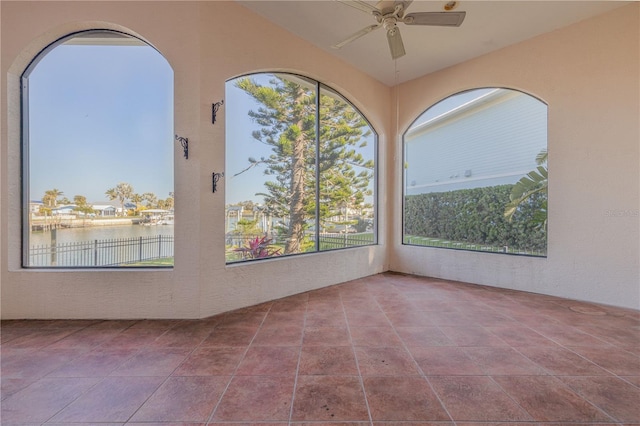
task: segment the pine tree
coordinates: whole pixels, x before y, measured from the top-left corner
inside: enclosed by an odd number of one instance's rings
[[[316,92],[315,85],[303,83],[282,75],[273,75],[268,84],[262,85],[249,78],[241,78],[234,83],[261,105],[256,111],[249,111],[249,115],[262,129],[253,132],[253,139],[271,147],[271,155],[259,159],[249,158],[249,166],[240,173],[259,166],[264,166],[264,174],[273,179],[265,182],[265,193],[255,194],[264,196],[266,211],[270,216],[283,219],[286,236],[285,254],[303,252],[308,245],[305,241],[305,231],[316,218],[316,181],[319,177],[319,221],[322,228],[330,221],[349,222],[349,212],[357,208],[363,208],[365,196],[371,195],[370,182],[373,176],[373,160],[366,160],[357,149],[366,147],[367,123],[355,109],[338,95],[323,88],[320,98],[319,143],[316,147]],[[318,166],[316,159],[317,152],[319,160]]]

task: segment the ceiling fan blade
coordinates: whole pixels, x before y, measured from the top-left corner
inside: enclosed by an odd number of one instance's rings
[[[462,11],[458,12],[416,12],[407,14],[401,21],[408,25],[421,25],[444,26],[448,26],[457,27],[461,25],[465,18],[467,12]]]
[[[347,5],[364,12],[370,14],[378,13],[379,11],[377,8],[361,0],[336,0],[343,4]]]
[[[406,54],[403,42],[401,36],[399,28],[398,29],[396,25],[387,31],[387,37],[392,58],[394,60],[405,55]]]
[[[342,41],[333,45],[332,48],[339,49],[346,45],[367,34],[380,27],[383,24],[375,24],[364,28],[357,32],[351,35]]]

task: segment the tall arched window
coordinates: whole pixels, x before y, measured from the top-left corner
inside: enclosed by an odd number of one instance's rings
[[[173,161],[173,71],[163,56],[152,47],[137,38],[114,31],[96,30],[71,34],[50,45],[37,56],[22,75],[23,114],[23,267],[153,267],[173,265],[173,198],[174,184]]]
[[[538,99],[518,91],[498,88],[472,90],[454,95],[432,106],[416,120],[404,135],[404,170],[403,243],[412,245],[539,256],[546,256],[547,238],[547,106]]]
[[[239,261],[368,245],[376,243],[375,222],[375,178],[376,134],[363,116],[343,97],[333,90],[308,78],[282,73],[270,73],[241,77],[227,82],[226,89],[226,246],[226,259],[228,263]]]

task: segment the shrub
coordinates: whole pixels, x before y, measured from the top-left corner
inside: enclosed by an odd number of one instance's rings
[[[248,246],[243,247],[233,250],[242,254],[243,259],[254,259],[271,257],[281,255],[280,249],[275,249],[271,247],[272,240],[266,236],[261,237],[256,237],[248,241]]]
[[[539,226],[539,214],[546,206],[547,194],[543,193],[537,194],[521,205],[518,213],[511,222],[504,217],[505,206],[509,203],[513,185],[502,185],[498,186],[460,190],[447,192],[405,196],[404,217],[404,235],[420,236],[490,246],[507,246],[515,250],[528,250],[546,253],[546,231]]]

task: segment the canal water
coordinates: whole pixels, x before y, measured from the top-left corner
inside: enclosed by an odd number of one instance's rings
[[[118,225],[116,226],[105,226],[78,228],[65,228],[57,229],[56,234],[57,244],[89,241],[141,237],[147,237],[159,235],[173,235],[174,231],[174,225],[159,225],[153,226],[131,225]],[[46,231],[44,232],[31,232],[29,239],[29,247],[51,245],[52,231]]]

